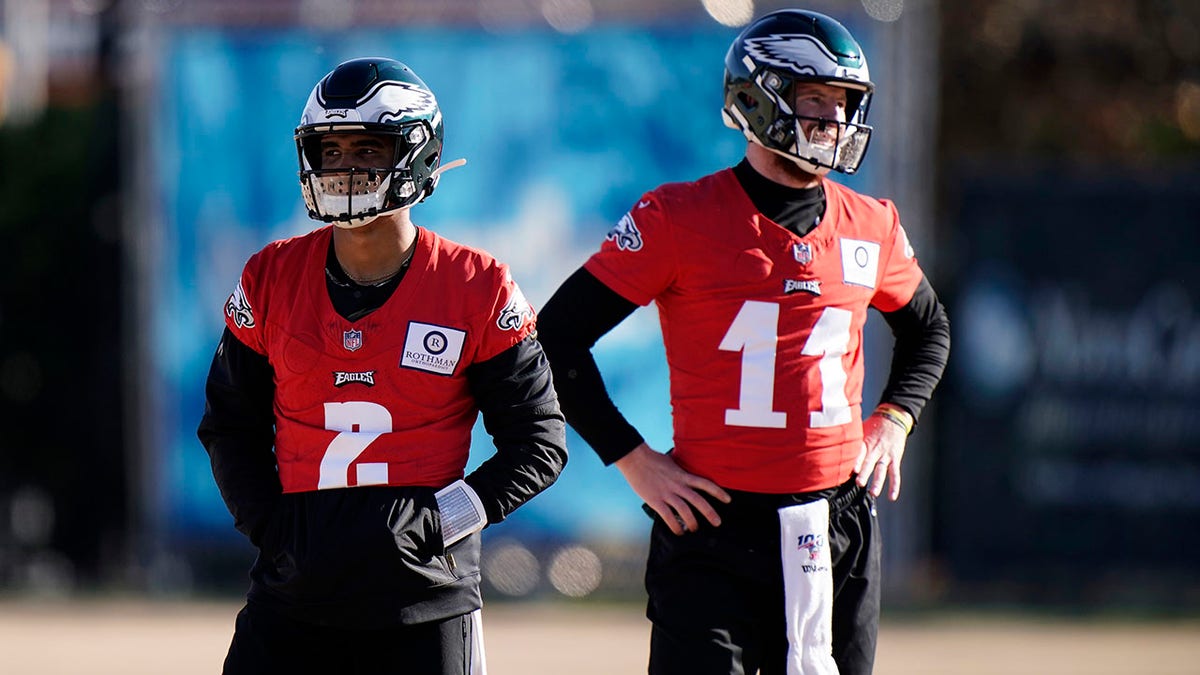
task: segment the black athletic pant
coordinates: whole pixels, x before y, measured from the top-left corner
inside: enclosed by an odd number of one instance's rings
[[[237,615],[235,633],[224,664],[223,675],[299,675],[309,673],[325,675],[337,674],[380,675],[465,675],[470,674],[471,644],[480,636],[474,636],[471,615],[465,615],[431,623],[366,630],[352,630],[300,623],[275,613],[246,605]]]
[[[730,491],[733,501],[727,505],[713,501],[723,523],[715,528],[702,519],[699,531],[676,536],[655,516],[646,575],[649,600],[647,615],[653,624],[649,670],[650,675],[785,675],[787,644],[778,508],[823,497],[830,499],[830,548],[833,565],[834,593],[832,626],[833,654],[841,675],[869,675],[872,671],[879,618],[881,552],[874,498],[851,482],[837,488],[803,495],[769,495]]]

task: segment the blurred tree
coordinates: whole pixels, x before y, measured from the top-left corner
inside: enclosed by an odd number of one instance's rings
[[[1146,164],[1163,159],[1200,157],[1200,4],[1190,0],[975,0],[941,3],[942,25],[941,155],[947,160],[992,156],[1037,159],[1066,159],[1082,163]]]
[[[0,268],[0,407],[5,435],[0,458],[0,513],[8,512],[0,532],[21,532],[28,512],[10,504],[13,494],[48,494],[50,511],[46,540],[4,537],[11,549],[0,557],[0,573],[18,586],[40,577],[36,561],[56,560],[56,582],[95,581],[123,551],[126,498],[119,308],[121,304],[116,93],[110,75],[114,14],[97,17],[110,29],[103,31],[95,70],[79,98],[80,89],[73,92],[71,105],[52,104],[39,118],[23,126],[0,126],[0,236],[9,254],[7,264]]]

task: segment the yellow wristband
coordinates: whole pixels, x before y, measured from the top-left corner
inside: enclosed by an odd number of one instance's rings
[[[900,426],[904,431],[906,435],[911,433],[912,427],[912,423],[902,414],[894,409],[883,407],[878,407],[873,414],[881,415]]]

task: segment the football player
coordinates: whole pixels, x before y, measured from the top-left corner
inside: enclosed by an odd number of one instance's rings
[[[565,429],[546,360],[535,336],[535,315],[503,262],[414,224],[409,210],[434,192],[442,170],[443,120],[434,94],[411,69],[394,59],[366,58],[341,63],[314,87],[295,133],[301,191],[311,217],[327,224],[307,234],[269,244],[250,258],[224,308],[225,326],[207,381],[205,410],[198,434],[211,459],[213,475],[237,528],[259,549],[225,663],[225,673],[301,672],[462,674],[483,672],[480,626],[480,529],[503,519],[554,481],[566,463]],[[464,479],[472,428],[480,411],[498,451]]]
[[[541,312],[540,338],[551,362],[566,419],[607,463],[616,465],[654,517],[646,576],[652,629],[649,672],[655,675],[761,673],[862,675],[872,671],[880,606],[880,536],[874,500],[883,492],[898,498],[905,441],[942,374],[949,353],[949,325],[943,306],[920,268],[893,203],[862,195],[828,178],[829,172],[855,173],[873,132],[866,120],[874,88],[863,51],[847,29],[830,17],[812,11],[784,10],[766,15],[748,26],[734,41],[725,59],[724,119],[749,141],[740,164],[692,182],[663,185],[641,196],[584,266],[564,282]],[[675,447],[665,454],[650,448],[609,399],[590,348],[639,305],[657,304],[669,367]],[[879,406],[864,417],[860,409],[864,376],[863,329],[869,307],[882,313],[896,336],[891,372]]]

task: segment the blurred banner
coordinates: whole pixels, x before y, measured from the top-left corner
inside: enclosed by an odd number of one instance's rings
[[[937,542],[954,578],[987,586],[1034,582],[1041,600],[1138,599],[1136,591],[1184,578],[1194,584],[1200,552],[1200,482],[1200,269],[1192,252],[1200,245],[1200,175],[1162,171],[1149,174],[1046,172],[1002,175],[964,172],[949,190],[958,245],[954,247],[955,293],[948,299],[954,330],[954,354],[939,400],[941,419]]]
[[[490,252],[509,264],[529,300],[537,307],[598,247],[607,232],[642,193],[664,182],[689,180],[738,162],[745,148],[741,135],[721,125],[723,55],[737,31],[709,22],[678,28],[607,25],[568,37],[548,29],[498,34],[477,30],[434,28],[388,32],[321,33],[299,30],[240,32],[190,28],[164,36],[154,75],[152,165],[162,227],[154,245],[150,311],[155,389],[150,398],[154,436],[150,440],[147,507],[154,528],[168,541],[241,541],[213,483],[206,454],[194,435],[203,407],[203,385],[222,327],[222,307],[248,256],[270,241],[314,229],[299,196],[293,129],[313,84],[342,60],[367,55],[389,56],[408,63],[436,93],[446,122],[445,162],[465,156],[469,164],[446,173],[431,200],[413,209],[415,223]],[[575,434],[570,435],[571,461],[558,483],[500,527],[505,534],[563,540],[641,540],[650,524],[618,472],[606,469]],[[599,344],[597,355],[614,399],[656,448],[671,447],[668,377],[654,309],[642,309]],[[490,440],[478,424],[471,467],[492,454]],[[847,182],[867,190],[866,173]]]

